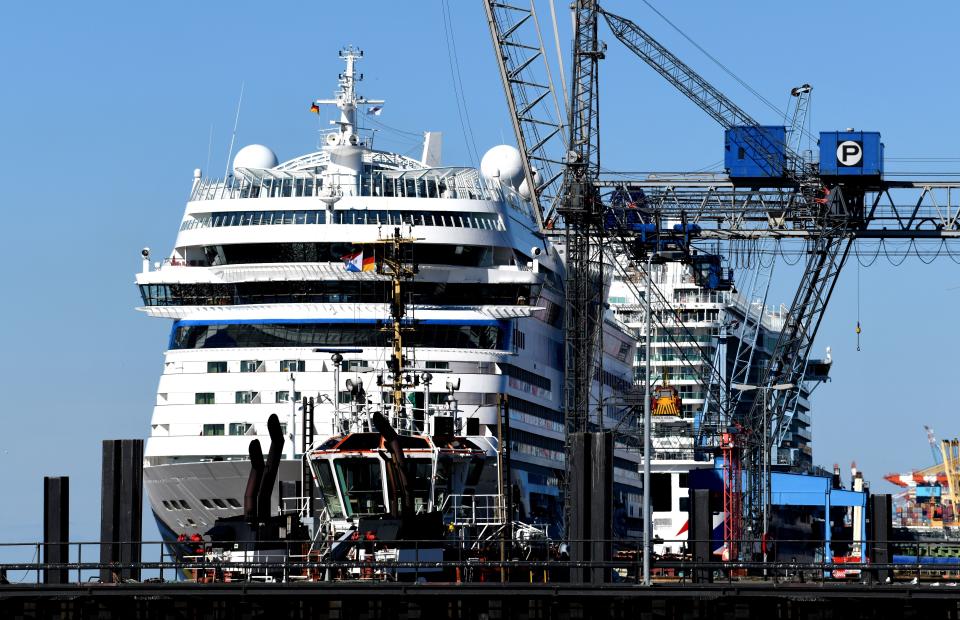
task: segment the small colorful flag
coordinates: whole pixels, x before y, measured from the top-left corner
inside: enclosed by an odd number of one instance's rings
[[[377,116],[379,116],[384,108],[381,106],[372,106],[367,110],[367,114]]]
[[[345,255],[340,258],[344,261],[346,271],[351,272],[359,272],[363,271],[363,250]]]
[[[319,105],[316,103],[312,103],[310,109],[311,113],[319,114],[319,109],[320,111]]]
[[[345,255],[341,257],[345,265],[345,269],[349,272],[361,272],[374,271],[376,268],[375,256],[365,256],[362,250],[356,252]]]

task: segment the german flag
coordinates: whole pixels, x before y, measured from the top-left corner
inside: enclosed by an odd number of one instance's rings
[[[319,114],[320,109],[317,103],[312,103],[310,108],[310,112],[317,114]]]

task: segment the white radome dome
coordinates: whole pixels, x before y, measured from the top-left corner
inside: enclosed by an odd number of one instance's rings
[[[521,197],[525,200],[531,200],[532,194],[528,186],[526,178],[522,178],[521,182],[517,190]],[[534,185],[538,186],[540,182],[539,170],[533,170],[533,177]]]
[[[499,145],[490,149],[484,154],[480,166],[481,174],[488,179],[498,179],[501,183],[517,189],[524,178],[524,173],[521,155],[515,147],[508,145]]]
[[[275,153],[269,148],[263,145],[257,144],[252,144],[244,147],[238,151],[233,161],[233,170],[235,174],[238,168],[266,169],[275,168],[278,164],[278,159]]]

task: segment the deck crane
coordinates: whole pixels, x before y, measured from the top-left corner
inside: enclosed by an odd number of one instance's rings
[[[960,239],[960,183],[936,181],[888,181],[882,178],[882,145],[877,134],[847,131],[821,134],[819,168],[804,163],[786,143],[785,128],[780,133],[761,126],[631,21],[602,10],[595,0],[575,0],[574,9],[573,78],[569,100],[567,153],[552,160],[563,162],[563,182],[552,203],[564,215],[567,244],[568,333],[570,337],[565,378],[567,428],[582,428],[591,415],[590,389],[602,314],[602,245],[611,244],[619,252],[650,228],[665,230],[668,222],[696,225],[696,236],[691,242],[794,240],[804,244],[807,257],[800,283],[761,384],[794,384],[792,391],[765,390],[771,425],[762,425],[759,414],[765,404],[757,399],[739,422],[747,439],[742,460],[748,475],[748,490],[744,500],[744,519],[750,536],[759,536],[763,494],[760,463],[779,445],[790,425],[813,341],[853,239],[892,239],[948,241]],[[599,165],[598,62],[606,53],[597,36],[598,17],[602,15],[617,38],[727,129],[728,154],[758,174],[752,177],[731,169],[729,175],[652,175],[641,180],[601,175]],[[504,81],[532,63],[512,66],[505,36],[515,32],[504,20],[489,19]],[[614,196],[643,194],[636,221],[606,225],[605,216]],[[722,427],[701,425],[702,445],[720,447]],[[519,142],[524,111],[508,93],[508,102]],[[486,0],[488,14],[522,9],[503,1]],[[737,408],[719,400],[713,405],[729,414]],[[868,142],[875,158],[868,163],[864,155]],[[521,80],[508,83],[508,87],[525,87]]]

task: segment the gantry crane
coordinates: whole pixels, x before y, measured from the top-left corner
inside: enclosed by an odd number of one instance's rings
[[[562,184],[546,211],[562,214],[567,256],[567,353],[565,375],[565,413],[568,430],[584,429],[596,404],[591,402],[590,388],[599,355],[603,306],[603,269],[623,267],[603,256],[633,259],[635,269],[644,269],[635,259],[638,242],[657,244],[679,221],[688,249],[701,242],[777,240],[802,242],[807,257],[801,280],[760,384],[764,386],[793,386],[785,390],[764,389],[740,420],[742,463],[748,478],[742,511],[747,535],[759,536],[765,482],[760,467],[786,435],[807,370],[808,356],[838,278],[855,239],[899,239],[948,241],[960,239],[960,182],[888,181],[882,178],[882,148],[878,136],[860,134],[860,142],[842,131],[821,135],[821,166],[804,161],[787,142],[786,129],[764,127],[631,21],[601,9],[595,0],[575,0],[566,154],[539,158],[563,165]],[[752,175],[653,175],[639,180],[600,174],[598,66],[606,51],[597,34],[601,15],[614,36],[725,128],[728,148],[740,153]],[[527,11],[516,4],[486,0],[488,18],[507,91],[543,83],[518,78],[533,62],[516,56],[517,49],[543,50],[542,46],[509,40],[516,31],[508,16]],[[717,369],[706,363],[711,387],[705,407],[716,415],[703,417],[699,430],[701,447],[720,448],[722,435],[739,403],[716,382]],[[518,101],[535,101],[508,93],[508,102],[519,144],[524,145],[523,126],[537,123]],[[529,187],[540,173],[528,145],[521,148]],[[640,194],[644,197],[631,212],[611,207],[617,196]],[[874,140],[872,149],[879,151],[880,165],[867,170],[864,144]],[[804,114],[808,100],[797,100],[797,115]],[[749,364],[749,354],[738,352],[736,362]],[[536,186],[539,200],[547,195],[544,187]],[[809,88],[802,87],[797,97],[809,97]],[[760,413],[768,411],[770,423],[764,425]],[[834,140],[835,156],[823,140]],[[847,165],[858,155],[859,168]]]

